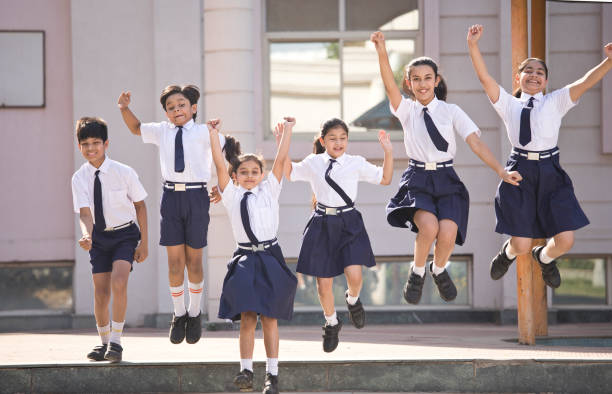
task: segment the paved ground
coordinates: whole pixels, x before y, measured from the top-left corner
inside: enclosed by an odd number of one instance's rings
[[[280,327],[280,361],[311,361],[382,360],[592,360],[612,360],[612,347],[527,346],[516,344],[517,331],[515,326],[451,324],[431,324],[427,325],[402,325],[368,326],[361,331],[345,325],[340,335],[340,344],[337,350],[329,354],[322,352],[321,329],[317,327]],[[135,328],[126,330],[122,343],[124,347],[124,361],[131,363],[216,362],[238,362],[238,331],[205,331],[199,343],[174,345],[169,342],[166,330]],[[0,333],[0,365],[75,364],[86,363],[85,354],[98,343],[97,333],[93,330],[65,330],[21,333]],[[612,325],[608,323],[592,323],[588,324],[565,324],[550,326],[549,337],[591,337],[612,336]],[[256,332],[255,361],[266,361],[261,330]]]

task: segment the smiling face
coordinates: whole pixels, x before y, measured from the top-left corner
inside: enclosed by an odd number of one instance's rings
[[[189,100],[181,93],[177,93],[169,96],[166,100],[165,104],[166,114],[170,122],[177,126],[182,126],[192,119],[194,114],[197,112],[197,104],[190,104]]]
[[[547,71],[543,63],[538,60],[529,60],[516,76],[516,78],[522,91],[530,95],[534,95],[538,93],[543,92],[546,87],[547,81]]]
[[[91,137],[83,140],[79,142],[79,149],[86,160],[91,163],[94,167],[98,168],[103,162],[105,157],[105,152],[108,146],[108,140],[104,141],[100,138]]]
[[[329,156],[335,159],[341,156],[345,152],[348,142],[348,134],[342,126],[337,126],[328,130],[324,137],[320,138],[321,145],[324,147]]]
[[[437,76],[433,68],[428,65],[416,65],[409,67],[409,72],[406,78],[406,83],[411,92],[413,93],[415,98],[423,105],[429,104],[435,96],[435,88],[438,84],[440,80],[439,76]]]
[[[231,175],[235,182],[237,182],[239,186],[243,187],[245,189],[250,190],[257,186],[263,179],[263,172],[261,167],[259,163],[255,160],[246,160],[241,163],[238,167],[236,171]]]

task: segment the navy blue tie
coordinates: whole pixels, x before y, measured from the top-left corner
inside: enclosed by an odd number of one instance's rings
[[[178,130],[175,139],[175,154],[174,158],[175,160],[174,167],[176,172],[180,173],[184,171],[185,167],[184,158],[184,154],[182,138],[182,126],[178,126]]]
[[[100,182],[99,176],[100,170],[96,170],[95,174],[94,187],[94,210],[95,228],[99,231],[104,231],[106,225],[103,213],[101,180]]]
[[[440,133],[432,119],[428,113],[428,108],[424,106],[423,113],[424,121],[429,135],[433,143],[438,150],[446,152],[448,149],[448,143],[443,137]]]
[[[330,174],[333,164],[337,161],[334,159],[330,159],[329,165],[325,173],[325,179],[328,184],[335,190],[345,202],[347,206],[353,206],[354,204],[350,198],[338,184],[331,178]]]
[[[249,239],[252,244],[259,244],[259,242],[252,230],[250,223],[248,208],[247,203],[248,197],[253,193],[247,190],[243,196],[240,205],[241,218],[243,225],[245,231]]]
[[[531,110],[533,109],[533,105],[534,97],[531,97],[526,107],[523,108],[521,112],[520,123],[520,128],[519,141],[522,146],[527,145],[531,141],[531,137],[530,116]]]

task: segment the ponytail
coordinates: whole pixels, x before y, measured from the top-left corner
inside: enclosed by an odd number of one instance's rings
[[[239,156],[242,154],[241,149],[240,142],[232,136],[228,135],[225,138],[225,145],[224,147],[225,157],[229,164],[228,171],[230,177],[236,171],[239,166],[241,162]]]
[[[414,59],[405,67],[404,72],[404,76],[402,84],[402,89],[410,98],[414,100],[415,96],[409,87],[408,83],[406,81],[410,76],[410,69],[415,66],[426,65],[432,68],[436,79],[439,77],[438,87],[437,85],[434,89],[434,94],[439,100],[446,101],[447,95],[447,85],[445,80],[442,75],[438,73],[438,67],[434,60],[428,57],[420,57],[415,59]]]

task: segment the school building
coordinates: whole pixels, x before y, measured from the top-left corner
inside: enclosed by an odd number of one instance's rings
[[[455,167],[471,195],[467,243],[455,249],[449,269],[460,292],[454,303],[442,302],[428,277],[420,306],[407,305],[401,295],[414,247],[414,233],[387,225],[384,208],[407,165],[400,124],[390,115],[370,33],[384,30],[393,69],[400,80],[403,65],[416,56],[427,55],[438,61],[449,88],[448,101],[461,106],[482,130],[482,137],[501,162],[505,162],[510,147],[503,124],[488,101],[471,66],[466,43],[467,27],[478,22],[486,27],[480,46],[491,73],[508,91],[512,88],[510,0],[77,0],[0,0],[0,176],[3,184],[0,201],[0,330],[48,327],[92,327],[93,294],[88,254],[77,246],[80,230],[72,205],[70,177],[84,161],[75,144],[74,123],[81,116],[100,116],[109,123],[109,156],[136,169],[148,193],[149,257],[143,264],[135,264],[129,285],[128,325],[166,326],[173,307],[168,287],[166,250],[159,246],[159,204],[162,191],[158,149],[128,132],[115,102],[123,89],[132,91],[132,109],[141,121],[161,121],[166,118],[158,100],[165,85],[193,83],[201,88],[197,121],[217,116],[223,120],[223,131],[239,138],[244,150],[262,153],[270,167],[276,150],[271,127],[286,114],[298,119],[291,151],[292,160],[300,160],[312,151],[312,140],[322,122],[334,116],[346,119],[351,131],[348,151],[381,165],[384,154],[376,138],[378,128],[390,130],[394,144],[395,170],[392,186],[361,184],[356,206],[362,212],[378,263],[376,268],[365,271],[362,298],[368,312],[412,312],[431,322],[457,319],[512,320],[517,306],[516,267],[497,283],[489,278],[489,261],[499,250],[505,237],[495,233],[494,197],[499,178],[459,141]],[[564,119],[559,141],[562,165],[572,178],[577,195],[592,224],[576,232],[576,246],[559,264],[564,284],[554,292],[548,289],[548,305],[558,319],[612,320],[612,74],[588,92]],[[612,40],[612,4],[550,1],[546,3],[546,59],[550,68],[549,91],[574,81],[603,59],[602,45]],[[227,262],[236,245],[222,204],[212,207],[205,259],[204,309],[210,321],[215,321]],[[295,266],[303,230],[311,211],[311,192],[308,183],[283,183],[279,239],[288,262]],[[311,314],[322,322],[313,278],[300,276],[296,305],[297,316]],[[339,310],[345,310],[340,277],[335,288]]]

